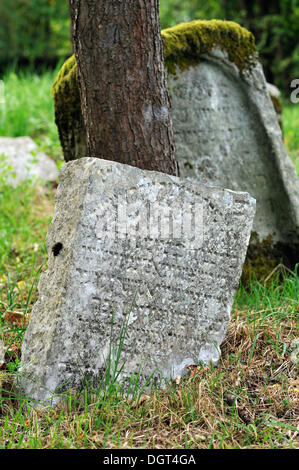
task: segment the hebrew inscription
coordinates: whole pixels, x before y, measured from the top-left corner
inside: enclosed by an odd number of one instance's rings
[[[173,378],[186,372],[186,365],[215,362],[219,359],[219,347],[224,338],[229,319],[234,294],[240,277],[248,243],[255,210],[255,201],[247,194],[205,187],[201,184],[104,160],[86,158],[67,163],[61,173],[54,218],[47,237],[49,268],[41,279],[39,287],[40,295],[23,343],[21,384],[26,393],[39,401],[71,386],[78,386],[86,376],[98,383],[105,369],[111,349],[117,350],[123,326],[127,325],[121,357],[123,368],[120,379],[125,381],[140,372],[140,384],[144,384],[152,375],[154,383]],[[55,257],[51,249],[59,242],[63,247]],[[56,303],[50,292],[54,288]]]
[[[267,90],[267,86],[261,65],[258,61],[251,71],[243,76],[229,60],[224,52],[216,49],[202,57],[198,64],[183,71],[177,69],[177,76],[169,75],[168,83],[171,99],[174,134],[181,177],[193,178],[201,182],[237,191],[247,191],[257,200],[257,209],[253,227],[261,240],[270,236],[273,240],[289,244],[298,243],[299,229],[299,184],[295,169],[285,151],[280,127],[278,123],[275,111]]]

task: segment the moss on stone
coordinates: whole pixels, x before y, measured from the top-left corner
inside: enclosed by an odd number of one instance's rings
[[[169,73],[175,73],[176,65],[183,70],[198,63],[202,55],[209,52],[216,47],[227,52],[230,60],[242,71],[251,67],[255,60],[257,55],[255,45],[255,40],[253,34],[236,23],[229,21],[214,20],[206,21],[197,20],[187,23],[183,23],[171,28],[162,31],[162,35],[164,47],[164,52],[165,64]]]
[[[269,237],[261,242],[259,242],[257,234],[253,231],[251,238],[248,249],[246,259],[244,264],[243,269],[241,280],[244,286],[248,286],[253,278],[261,282],[271,273],[280,262],[277,258],[277,254],[273,252],[273,243],[271,237]]]
[[[60,140],[63,149],[65,160],[68,161],[76,158],[75,143],[77,139],[76,133],[82,133],[82,138],[84,138],[85,129],[82,115],[80,97],[77,73],[77,66],[74,54],[63,65],[56,78],[52,88],[52,96],[54,101],[55,111],[55,120],[58,128]]]
[[[66,118],[75,111],[80,112],[81,114],[80,98],[77,75],[77,66],[74,54],[65,62],[58,74],[53,85],[52,90],[52,94],[55,104],[55,110],[62,111],[62,113],[59,113],[61,119]]]

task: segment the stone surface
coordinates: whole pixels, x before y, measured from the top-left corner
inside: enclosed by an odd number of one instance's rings
[[[215,49],[202,57],[200,64],[183,71],[178,71],[176,76],[169,76],[168,82],[171,96],[174,131],[181,176],[237,191],[248,191],[257,200],[257,209],[253,229],[262,241],[271,235],[272,240],[290,245],[298,244],[299,230],[299,181],[294,167],[285,150],[280,129],[275,112],[268,93],[265,79],[261,65],[257,62],[251,69],[242,74],[228,59],[227,54],[219,50]]]
[[[56,181],[58,178],[58,171],[55,162],[45,154],[37,151],[37,146],[33,140],[29,137],[16,137],[18,138],[0,137],[0,163],[11,166],[12,170],[15,174],[15,179],[9,176],[8,179],[12,184],[16,184],[21,181],[35,178],[44,180],[45,181]]]
[[[23,341],[20,378],[20,385],[26,395],[40,402],[65,389],[79,386],[87,376],[98,384],[108,360],[110,344],[116,351],[124,320],[128,321],[119,367],[124,364],[121,378],[125,381],[128,376],[136,376],[141,366],[139,382],[142,386],[152,374],[154,383],[184,374],[188,365],[218,361],[220,353],[219,346],[225,337],[235,291],[241,274],[255,211],[255,200],[247,194],[212,188],[160,173],[145,171],[129,166],[98,159],[83,158],[66,164],[62,168],[56,198],[55,213],[47,236],[48,270],[40,276],[39,296]],[[118,222],[116,232],[113,220]],[[114,323],[111,336],[112,315]]]
[[[5,362],[5,357],[6,349],[3,341],[0,337],[0,368]],[[1,380],[0,383],[1,385]]]

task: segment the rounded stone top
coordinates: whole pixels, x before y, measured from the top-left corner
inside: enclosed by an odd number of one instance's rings
[[[255,45],[255,39],[253,34],[238,24],[230,21],[214,20],[196,20],[188,23],[182,23],[174,27],[162,30],[162,35],[164,50],[164,55],[165,65],[169,73],[175,73],[177,66],[184,70],[190,66],[195,65],[200,61],[200,57],[215,48],[221,49],[227,52],[229,60],[235,64],[241,71],[249,68],[255,63],[257,56]],[[79,93],[77,81],[77,68],[74,54],[65,62],[57,76],[53,86],[52,93],[55,101],[59,100],[59,96],[63,96],[65,109],[65,99],[72,108],[79,108]]]
[[[183,70],[198,63],[202,55],[207,53],[216,48],[223,50],[227,52],[229,60],[235,64],[240,70],[248,69],[257,61],[257,53],[253,34],[235,22],[218,20],[196,20],[188,23],[182,23],[174,27],[163,30],[162,35],[164,47],[164,52],[165,64],[169,73],[174,73],[177,65]]]

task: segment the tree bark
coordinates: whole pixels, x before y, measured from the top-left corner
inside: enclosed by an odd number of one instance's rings
[[[158,4],[158,0],[68,0],[72,27],[72,41],[77,64],[82,111],[87,133],[88,156],[116,161],[149,170],[158,171],[174,175],[179,174],[176,160],[169,98],[166,86]]]

